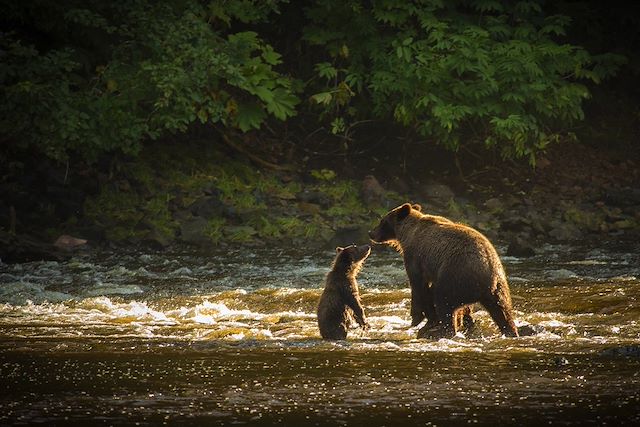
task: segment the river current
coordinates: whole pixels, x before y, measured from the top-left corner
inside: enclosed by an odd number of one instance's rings
[[[321,341],[314,313],[334,254],[330,251],[308,253],[304,248],[215,250],[207,253],[109,253],[79,256],[67,262],[38,262],[12,265],[0,264],[0,425],[316,425],[446,425],[507,423],[521,425],[619,425],[640,423],[640,252],[637,247],[580,248],[548,245],[534,258],[503,257],[519,326],[532,325],[540,331],[532,337],[503,338],[480,304],[474,308],[475,329],[468,334],[440,340],[415,339],[418,328],[410,328],[408,284],[400,256],[391,250],[374,250],[358,278],[362,302],[372,328],[351,330],[347,341]]]

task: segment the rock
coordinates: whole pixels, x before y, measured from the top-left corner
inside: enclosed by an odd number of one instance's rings
[[[393,176],[387,183],[387,187],[391,190],[397,193],[402,194],[406,194],[410,192],[410,186],[401,178],[397,176]]]
[[[182,223],[180,227],[180,240],[185,243],[200,246],[205,246],[211,244],[213,240],[206,234],[209,228],[209,224],[207,220],[201,217],[194,217]]]
[[[608,190],[605,196],[605,202],[609,205],[623,207],[636,205],[640,205],[640,188],[634,188],[626,187],[619,189],[612,189]]]
[[[225,206],[216,195],[210,195],[201,197],[195,200],[189,207],[190,212],[195,216],[196,216],[208,219],[214,217],[218,217],[222,215],[224,211]]]
[[[566,269],[556,269],[554,270],[550,270],[546,271],[545,275],[547,279],[556,281],[559,280],[563,280],[575,278],[580,277],[576,273],[570,270]]]
[[[94,242],[100,242],[105,240],[105,231],[104,226],[99,225],[91,222],[84,218],[78,225],[73,226],[74,233],[81,235],[89,241]]]
[[[169,200],[167,204],[168,208],[170,212],[173,212],[184,209],[185,207],[184,199],[182,193],[178,192],[175,192]]]
[[[385,197],[385,190],[380,184],[376,178],[372,175],[367,175],[362,182],[361,191],[361,195],[364,201],[367,206],[379,206],[383,205]]]
[[[507,256],[522,257],[530,257],[535,255],[536,253],[533,245],[523,238],[519,236],[509,242],[508,247],[506,253]]]
[[[60,235],[54,243],[54,246],[60,249],[67,250],[73,250],[83,246],[87,244],[87,240],[79,238],[74,237],[69,235]]]
[[[449,186],[443,184],[435,183],[431,183],[426,185],[422,189],[421,194],[429,203],[433,203],[442,205],[446,205],[456,196]]]
[[[319,205],[323,208],[327,208],[331,204],[329,197],[325,193],[318,191],[311,191],[306,189],[296,194],[296,198],[299,202],[303,202],[315,204]]]
[[[605,219],[605,214],[601,211],[594,211],[583,209],[576,207],[571,207],[564,212],[564,217],[566,220],[575,224],[579,227],[584,228],[590,231],[600,231],[601,227]]]
[[[530,211],[528,215],[528,220],[530,221],[531,227],[534,230],[538,233],[545,233],[550,230],[549,217],[549,212],[545,210],[540,211]]]
[[[519,336],[523,337],[528,336],[533,336],[537,335],[546,331],[544,327],[540,325],[527,324],[518,327],[518,332]]]
[[[313,216],[317,215],[321,212],[321,208],[320,205],[312,203],[303,202],[299,202],[297,205],[301,213],[308,216]]]
[[[143,243],[157,250],[161,250],[166,248],[172,244],[174,240],[172,236],[168,236],[168,235],[160,231],[154,227],[155,228],[150,229],[146,235],[142,239],[142,243]]]
[[[506,213],[506,217],[501,221],[500,225],[500,229],[504,231],[520,232],[531,226],[531,222],[529,218],[524,217],[521,213],[511,210]]]
[[[544,156],[540,155],[541,156],[536,157],[536,168],[540,170],[542,170],[550,166],[551,162]]]
[[[0,230],[0,264],[5,263],[15,263],[46,260],[63,261],[71,257],[70,251],[64,251],[51,244],[43,242],[31,236],[25,235],[14,235]]]
[[[640,358],[640,345],[627,345],[620,347],[615,347],[602,350],[598,355],[605,357],[627,357]]]
[[[115,183],[117,189],[122,192],[131,192],[132,188],[132,187],[130,183],[126,178],[118,179]]]
[[[365,244],[369,242],[368,231],[368,227],[361,225],[350,225],[340,227],[337,229],[329,243],[330,246],[345,246],[353,244]]]
[[[485,207],[491,212],[494,213],[502,212],[504,209],[504,203],[498,198],[490,198],[484,202]]]
[[[227,226],[223,227],[224,234],[234,241],[241,242],[246,241],[250,239],[258,233],[253,227],[249,226],[237,225],[239,226]]]
[[[207,184],[202,188],[203,193],[206,195],[215,196],[219,198],[220,194],[220,190],[218,188],[215,183],[212,182]]]
[[[280,201],[285,202],[282,204],[285,204],[290,201],[296,200],[296,195],[292,192],[286,189],[275,189],[277,190],[273,190],[270,196],[280,200]]]
[[[610,228],[616,230],[628,230],[636,227],[637,226],[635,222],[631,219],[623,219],[625,220],[620,220],[615,222],[611,224]]]
[[[559,222],[549,233],[550,236],[560,241],[576,240],[582,237],[582,234],[578,228],[573,224],[566,222]]]

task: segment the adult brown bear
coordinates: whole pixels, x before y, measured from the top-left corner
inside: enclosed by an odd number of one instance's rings
[[[483,305],[504,335],[519,336],[515,325],[509,288],[505,272],[495,248],[486,237],[473,228],[453,222],[444,217],[422,214],[420,206],[406,203],[392,210],[383,217],[378,226],[369,233],[373,242],[387,244],[397,249],[403,256],[411,288],[411,308],[412,326],[417,326],[426,316],[428,323],[418,332],[418,337],[455,335],[460,325],[460,316],[470,316],[469,306],[477,302]]]
[[[320,299],[317,311],[318,324],[321,335],[324,339],[337,340],[344,340],[347,336],[347,332],[353,317],[366,330],[368,326],[360,299],[356,277],[371,251],[370,246],[366,245],[362,246],[352,245],[344,248],[340,247],[336,248],[336,256],[331,269],[326,278],[325,287]]]

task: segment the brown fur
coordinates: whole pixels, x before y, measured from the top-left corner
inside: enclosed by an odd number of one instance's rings
[[[519,336],[514,321],[510,293],[505,272],[495,248],[485,236],[471,227],[453,222],[443,217],[423,214],[419,205],[404,204],[390,211],[369,234],[374,242],[388,244],[396,248],[403,256],[412,291],[411,308],[412,326],[418,325],[426,316],[429,323],[419,331],[418,336],[451,336],[458,332],[461,321],[470,321],[470,305],[479,302],[485,307],[504,335]]]
[[[337,254],[331,269],[326,278],[325,287],[320,299],[317,311],[317,319],[321,335],[324,339],[339,340],[346,339],[348,329],[353,318],[366,330],[368,326],[363,308],[360,301],[358,285],[356,281],[356,277],[363,265],[371,250],[368,245],[358,247],[354,245],[344,248],[336,248]]]

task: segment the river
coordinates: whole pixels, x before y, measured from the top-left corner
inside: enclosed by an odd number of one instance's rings
[[[333,251],[308,252],[304,248],[215,250],[207,253],[164,253],[116,252],[79,256],[67,262],[39,262],[0,266],[0,425],[342,425],[357,426],[494,424],[543,425],[619,425],[640,423],[640,252],[637,247],[586,248],[548,245],[533,259],[505,258],[518,325],[533,324],[544,330],[534,337],[503,338],[481,306],[475,307],[476,328],[466,336],[437,340],[417,340],[409,322],[409,287],[399,254],[389,250],[374,250],[359,277],[362,302],[372,328],[351,330],[347,341],[329,342],[320,339],[314,312],[333,256]]]

